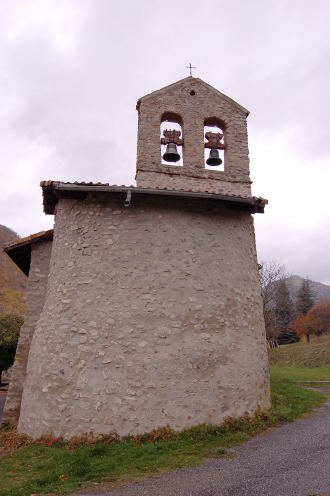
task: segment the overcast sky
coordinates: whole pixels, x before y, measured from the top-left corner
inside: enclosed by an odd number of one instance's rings
[[[197,68],[194,75],[203,79],[250,110],[248,121],[251,173],[254,195],[269,198],[269,204],[264,215],[254,215],[259,261],[274,260],[286,265],[289,272],[330,284],[330,28],[330,1],[288,0],[274,2],[270,0],[208,0],[182,0],[175,2],[152,0],[121,1],[103,0],[0,0],[0,222],[23,235],[52,227],[53,217],[43,215],[40,181],[47,179],[71,181],[105,181],[114,184],[134,184],[137,123],[136,101],[141,96],[189,75],[185,65],[191,61]]]

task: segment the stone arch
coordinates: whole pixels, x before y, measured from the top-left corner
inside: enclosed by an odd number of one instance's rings
[[[170,111],[166,111],[162,113],[160,121],[161,123],[164,122],[173,122],[178,124],[183,127],[183,121],[182,117],[178,113]]]

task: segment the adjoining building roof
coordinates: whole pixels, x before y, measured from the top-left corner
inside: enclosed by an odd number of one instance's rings
[[[192,82],[195,86],[195,84],[200,85],[205,87],[216,96],[220,97],[228,102],[244,113],[247,118],[250,112],[244,107],[231,98],[221,92],[201,79],[190,76],[182,79],[176,82],[166,86],[158,90],[152,92],[138,99],[136,108],[139,109],[140,104],[143,100],[155,97],[159,95],[164,94],[187,83]]]
[[[20,269],[28,276],[30,267],[31,259],[31,245],[42,241],[52,239],[53,237],[53,229],[50,230],[39,232],[23,238],[21,238],[13,243],[4,248],[4,250],[7,254]]]
[[[264,209],[268,201],[262,198],[256,197],[246,197],[234,196],[204,192],[185,191],[180,190],[149,188],[141,188],[133,186],[118,186],[107,183],[93,183],[77,182],[71,183],[55,181],[43,181],[39,184],[42,187],[44,212],[47,214],[54,214],[55,208],[59,198],[76,199],[85,199],[88,193],[99,193],[106,194],[113,197],[121,197],[124,203],[129,191],[133,201],[136,194],[141,198],[148,196],[155,196],[174,197],[183,199],[186,198],[205,200],[211,200],[216,202],[223,203],[243,209],[253,213],[264,213]]]

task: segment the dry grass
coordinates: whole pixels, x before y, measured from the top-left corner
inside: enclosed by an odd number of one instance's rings
[[[305,343],[301,342],[294,344],[280,346],[277,348],[269,351],[269,356],[271,365],[278,365],[300,367],[316,368],[319,367],[330,367],[330,335],[326,335],[318,338],[313,336],[310,343]]]

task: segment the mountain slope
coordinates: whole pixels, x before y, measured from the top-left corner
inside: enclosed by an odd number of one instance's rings
[[[23,273],[12,261],[3,250],[4,247],[20,238],[16,233],[7,227],[0,224],[0,313],[10,313],[24,316],[25,299],[27,279]]]
[[[314,300],[315,303],[323,299],[330,299],[330,286],[314,281],[310,281]],[[290,295],[295,303],[297,296],[298,292],[301,287],[304,278],[299,276],[295,275],[286,279],[286,282]]]

